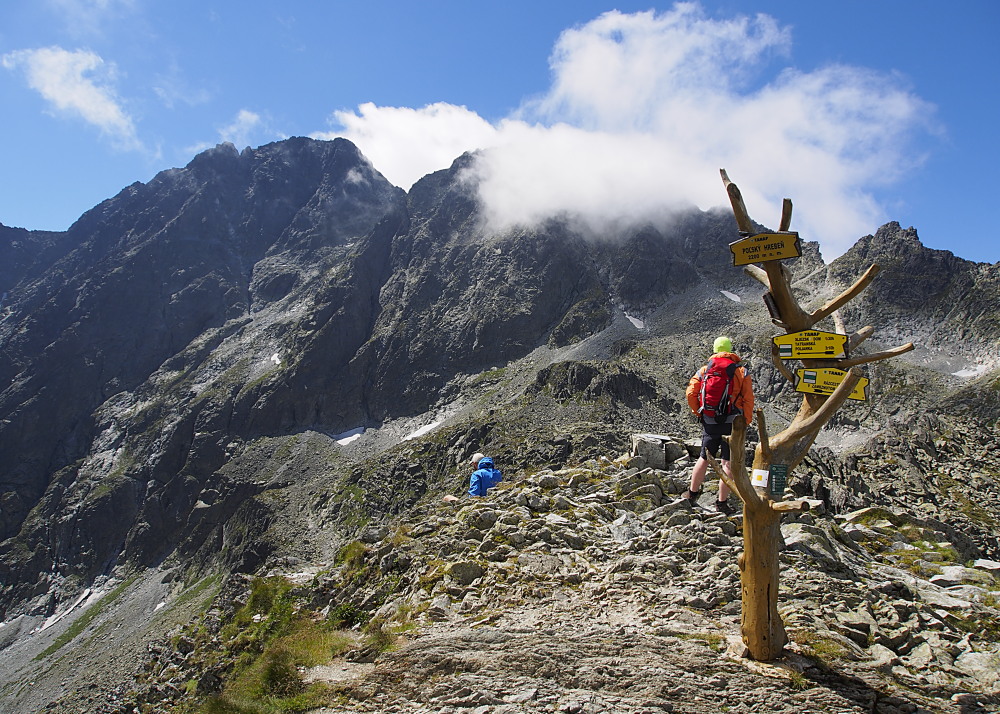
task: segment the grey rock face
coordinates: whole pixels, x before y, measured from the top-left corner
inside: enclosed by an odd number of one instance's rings
[[[352,603],[378,612],[422,578],[432,580],[428,610],[434,623],[453,624],[498,601],[498,569],[516,571],[520,597],[610,597],[640,620],[641,590],[679,622],[691,613],[738,615],[737,521],[678,505],[697,447],[682,390],[715,335],[727,331],[747,359],[770,424],[787,421],[797,404],[770,362],[769,321],[757,300],[760,286],[731,267],[732,216],[693,210],[667,225],[632,226],[615,236],[580,235],[566,219],[498,234],[484,232],[476,192],[463,177],[470,155],[418,182],[408,194],[389,185],[348,142],[292,139],[241,153],[223,145],[145,184],[136,184],[86,214],[65,235],[0,230],[0,328],[0,612],[34,618],[55,615],[94,581],[167,562],[177,582],[208,572],[255,572],[292,559],[323,558],[353,536],[372,548],[373,584]],[[801,569],[789,586],[805,604],[789,619],[820,633],[853,658],[873,657],[890,674],[961,661],[954,609],[989,607],[993,591],[973,562],[999,559],[996,421],[1000,409],[992,366],[998,332],[989,305],[996,303],[996,269],[923,248],[914,233],[889,224],[827,268],[808,241],[802,258],[789,262],[797,291],[821,302],[877,259],[884,267],[872,295],[844,312],[851,329],[871,321],[881,341],[923,340],[915,359],[872,368],[873,403],[839,413],[823,446],[813,450],[789,487],[824,508],[785,520],[785,559]],[[467,459],[487,450],[520,485],[461,514],[417,518],[412,510],[468,488]],[[456,696],[437,692],[441,706],[526,701],[563,706],[533,670],[519,672],[511,690]],[[630,624],[601,608],[584,611],[610,627],[576,641],[601,653],[586,681],[615,680],[611,659],[627,650],[599,645],[609,632],[635,635]],[[631,433],[670,434],[663,446],[621,463]],[[873,557],[881,563],[877,588],[845,587]],[[680,683],[643,691],[648,703],[696,692]],[[920,303],[908,289],[913,276],[933,278],[931,296]],[[541,650],[556,659],[568,653],[562,631]],[[941,334],[965,364],[952,366],[932,336]],[[382,523],[389,517],[411,518],[408,535]],[[422,541],[426,549],[398,547],[408,537]],[[975,362],[980,377],[953,374]],[[191,680],[217,686],[207,672]],[[744,709],[765,707],[750,696]]]
[[[267,511],[244,502],[265,490],[266,479],[222,477],[222,467],[256,439],[318,429],[334,434],[425,411],[439,401],[458,375],[476,374],[523,357],[543,345],[571,345],[604,329],[621,309],[635,312],[691,289],[700,270],[711,274],[725,246],[693,235],[723,236],[731,220],[723,214],[694,213],[669,231],[646,225],[615,239],[580,237],[562,222],[495,235],[483,233],[474,191],[460,175],[470,156],[416,184],[407,196],[387,183],[347,141],[320,142],[297,138],[238,153],[228,144],[198,155],[187,167],[162,172],[147,184],[136,183],[81,217],[64,236],[4,232],[8,252],[33,241],[33,254],[16,260],[0,332],[0,483],[0,538],[11,543],[0,556],[5,585],[0,602],[11,604],[53,585],[37,575],[56,567],[85,581],[119,562],[152,563],[180,547],[188,554],[213,541],[236,514]],[[610,374],[583,365],[542,378],[557,396],[571,394],[580,378],[588,378],[587,399],[610,397],[632,408],[657,398],[656,385],[626,368]],[[247,565],[262,557],[248,553],[232,558]],[[201,491],[218,492],[211,504],[198,496]]]

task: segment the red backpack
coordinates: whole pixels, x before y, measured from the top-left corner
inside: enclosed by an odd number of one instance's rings
[[[701,376],[701,387],[699,401],[699,413],[705,423],[712,424],[732,423],[740,412],[732,403],[732,387],[736,369],[740,366],[740,361],[720,356],[709,360]]]

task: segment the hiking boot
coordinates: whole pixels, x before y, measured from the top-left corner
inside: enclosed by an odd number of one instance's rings
[[[732,505],[727,501],[716,501],[715,507],[717,512],[722,513],[726,515],[731,515],[734,513],[734,509]]]
[[[688,488],[680,497],[689,501],[690,505],[695,506],[698,499],[702,494],[704,490],[692,491]]]

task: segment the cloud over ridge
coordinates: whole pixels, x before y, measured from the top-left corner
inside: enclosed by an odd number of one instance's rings
[[[466,108],[440,103],[419,109],[362,105],[359,112],[335,112],[336,134],[351,139],[392,182],[407,188],[422,175],[443,168],[464,151],[480,149],[474,177],[492,229],[533,223],[555,215],[574,214],[599,230],[608,224],[655,219],[674,206],[695,205],[703,209],[727,203],[718,172],[723,167],[740,186],[752,217],[763,223],[777,223],[782,197],[792,197],[797,209],[792,227],[809,240],[820,240],[826,259],[838,256],[860,236],[875,229],[885,215],[870,191],[893,181],[922,160],[910,150],[913,135],[934,129],[928,118],[934,109],[912,93],[901,77],[844,65],[830,65],[806,72],[792,67],[771,69],[789,55],[792,33],[768,16],[709,19],[698,3],[678,3],[670,11],[626,14],[614,10],[561,34],[550,57],[551,85],[545,94],[527,101],[511,116],[492,124]]]

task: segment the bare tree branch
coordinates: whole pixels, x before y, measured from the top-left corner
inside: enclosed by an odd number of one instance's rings
[[[794,501],[772,501],[768,504],[771,510],[779,512],[805,512],[810,510],[810,504],[805,500],[796,500]]]
[[[790,383],[794,384],[795,380],[795,377],[782,360],[777,346],[772,341],[771,354],[772,363],[782,376]]]
[[[747,424],[744,417],[740,414],[733,423],[733,432],[729,440],[731,453],[730,470],[730,475],[726,475],[717,460],[710,454],[706,454],[707,461],[719,478],[737,493],[746,506],[751,509],[760,508],[762,504],[762,499],[757,493],[746,473],[745,462],[745,439]]]
[[[784,197],[782,207],[782,213],[779,228],[780,231],[788,231],[790,226],[792,214],[792,200]]]
[[[749,276],[764,285],[764,287],[770,290],[770,283],[765,271],[757,266],[752,264],[751,264],[744,267],[744,272]]]
[[[906,344],[889,350],[836,361],[837,368],[845,368],[887,359],[912,351],[914,348],[914,343],[906,343]]]
[[[760,441],[760,447],[763,454],[769,459],[773,453],[769,441],[769,437],[764,412],[760,408],[755,411],[758,434]]]
[[[736,222],[739,230],[745,233],[753,233],[753,227],[740,191],[736,184],[732,183],[724,169],[720,169],[721,176],[732,206]]]
[[[846,326],[840,313],[838,309],[832,314],[836,328],[837,334],[847,334]]]
[[[720,481],[726,484],[730,489],[739,494],[740,492],[735,480],[728,474],[724,470],[718,460],[709,453],[706,452],[706,459]]]
[[[880,270],[880,268],[877,264],[873,264],[853,285],[836,297],[814,312],[809,315],[810,325],[813,325],[830,315],[859,294],[868,286]]]
[[[854,349],[871,336],[874,332],[874,326],[869,325],[860,329],[850,336],[848,348],[849,352]]]

